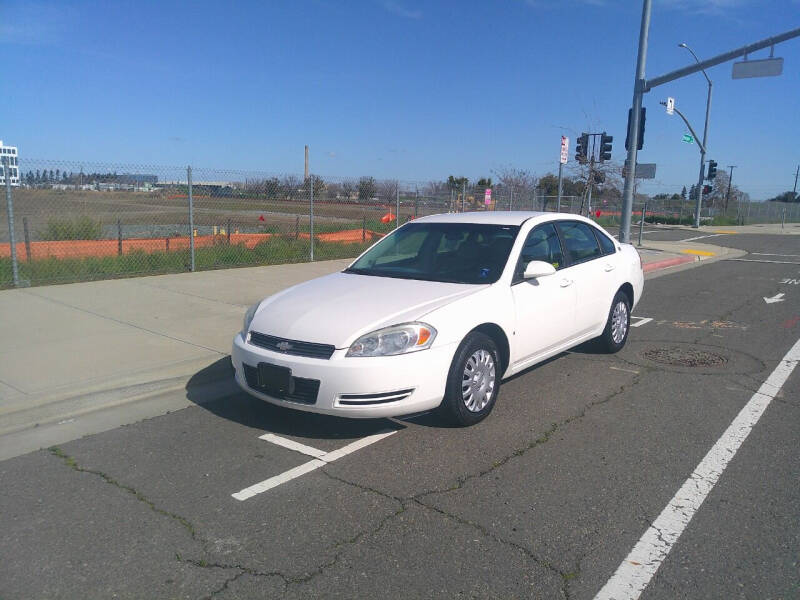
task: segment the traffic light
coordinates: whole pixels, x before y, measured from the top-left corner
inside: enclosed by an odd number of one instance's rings
[[[704,185],[702,189],[703,190],[703,194],[704,196],[710,194],[712,191],[712,186],[710,185]]]
[[[708,170],[707,179],[712,180],[716,177],[717,173],[717,162],[713,160],[709,160],[708,165]]]
[[[579,163],[583,164],[587,162],[588,156],[588,134],[584,132],[577,140],[575,158]]]
[[[600,162],[611,160],[612,144],[613,140],[613,136],[607,135],[604,131],[600,138],[600,153],[599,158]]]
[[[641,150],[643,147],[643,143],[645,128],[646,112],[646,108],[642,107],[640,112],[639,131],[637,150]],[[626,151],[629,150],[629,134],[632,115],[632,109],[629,109],[628,118],[628,124],[626,128],[626,136],[625,147]]]

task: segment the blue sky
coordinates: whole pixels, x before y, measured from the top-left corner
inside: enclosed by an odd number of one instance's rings
[[[626,117],[631,100],[641,6],[638,0],[487,0],[483,1],[357,0],[293,0],[265,2],[51,2],[0,0],[0,48],[3,58],[0,140],[20,147],[21,157],[115,163],[181,165],[301,173],[304,144],[310,144],[312,171],[326,175],[387,177],[422,181],[463,174],[473,179],[508,165],[541,174],[557,169],[560,135],[574,139],[582,130],[607,131],[615,137],[613,159],[623,161]],[[738,164],[733,180],[757,200],[791,188],[800,155],[800,38],[776,46],[775,55],[786,58],[783,77],[732,81],[730,63],[708,70],[715,84],[708,148],[720,165]],[[799,0],[654,0],[646,76],[653,77],[689,63],[692,57],[676,44],[686,41],[702,59],[800,25]],[[700,131],[705,108],[706,85],[701,73],[654,90],[646,96],[647,130],[639,162],[657,162],[659,176],[644,191],[676,191],[696,180],[698,150],[680,141],[685,128],[677,116],[668,117],[658,102],[669,95]]]

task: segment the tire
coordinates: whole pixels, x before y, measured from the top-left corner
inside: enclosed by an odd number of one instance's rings
[[[468,426],[476,424],[488,416],[492,410],[499,392],[502,369],[497,346],[489,336],[479,332],[470,332],[457,349],[448,374],[445,395],[440,406],[440,414],[450,423],[459,426]]]
[[[605,328],[602,334],[598,339],[603,350],[612,354],[618,352],[624,347],[627,340],[630,329],[630,301],[627,296],[622,291],[618,291],[615,296],[611,306]]]

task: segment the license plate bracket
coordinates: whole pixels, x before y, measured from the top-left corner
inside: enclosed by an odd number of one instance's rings
[[[258,374],[259,386],[262,387],[267,394],[280,398],[288,396],[292,394],[293,380],[290,368],[262,362],[258,364]]]

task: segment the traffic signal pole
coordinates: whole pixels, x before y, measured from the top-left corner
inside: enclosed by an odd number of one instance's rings
[[[695,221],[693,225],[694,228],[699,228],[700,224],[700,216],[702,205],[705,156],[706,155],[708,130],[712,93],[712,83],[709,79],[708,84],[707,100],[703,140],[703,144],[700,153],[700,162],[698,180],[698,191],[695,209]]]
[[[652,0],[643,0],[643,5],[631,117],[628,132],[629,147],[624,191],[619,240],[626,243],[630,243],[630,229],[634,190],[634,181],[639,138],[639,126],[643,95],[656,87],[705,69],[777,44],[796,37],[800,37],[800,28],[796,28],[705,60],[649,80],[644,78]],[[702,179],[700,183],[702,194]]]
[[[639,140],[639,126],[645,82],[645,67],[652,0],[644,0],[642,14],[637,62],[632,105],[632,110],[628,134],[629,143],[627,161],[628,167],[625,178],[619,240],[623,243],[630,243],[630,231],[634,192],[635,173]]]

